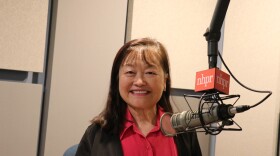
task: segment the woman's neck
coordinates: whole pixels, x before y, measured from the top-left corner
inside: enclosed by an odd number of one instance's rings
[[[156,124],[157,118],[157,107],[155,106],[154,108],[150,109],[137,109],[129,107],[128,108],[130,112],[133,117],[136,124],[138,128],[142,133],[145,136],[153,129]]]

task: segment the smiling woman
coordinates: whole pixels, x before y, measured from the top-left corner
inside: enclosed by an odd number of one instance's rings
[[[171,156],[184,155],[201,156],[200,146],[195,132],[191,133],[182,134],[172,137],[166,137],[160,130],[160,126],[159,122],[161,115],[165,112],[173,112],[169,99],[171,86],[169,63],[167,52],[163,45],[154,39],[146,38],[131,40],[122,46],[116,55],[111,72],[111,78],[109,92],[107,102],[104,110],[98,116],[93,119],[91,124],[86,131],[79,145],[76,156],[91,156],[100,155],[105,156],[109,155],[126,156],[153,156],[166,155]]]
[[[164,69],[160,64],[164,64],[162,59],[161,54],[166,54],[162,52],[160,54],[160,49],[156,46],[148,45],[144,47],[141,45],[137,45],[130,48],[128,54],[124,60],[120,68],[119,73],[119,88],[120,94],[122,98],[126,103],[131,113],[138,112],[152,111],[153,114],[156,115],[156,103],[161,99],[162,94],[166,87],[166,81],[168,78],[164,76],[168,74],[168,69]],[[133,114],[134,118],[139,115]],[[169,107],[166,111],[171,111]]]
[[[161,97],[166,87],[166,83],[167,77],[163,76],[169,74],[164,72],[163,68],[159,62],[163,62],[161,55],[166,53],[162,53],[158,47],[154,45],[148,45],[144,47],[141,45],[132,46],[129,51],[131,51],[126,57],[125,61],[121,65],[119,73],[119,88],[120,94],[122,98],[126,103],[129,111],[133,117],[137,126],[141,133],[145,136],[153,129],[155,124],[156,124],[157,104]]]

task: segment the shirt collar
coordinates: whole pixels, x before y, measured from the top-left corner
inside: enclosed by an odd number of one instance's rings
[[[135,125],[134,119],[130,112],[128,108],[126,110],[124,125],[124,129],[121,131],[120,136],[121,141],[123,137],[123,136],[128,129],[134,125]],[[157,109],[157,117],[156,124],[154,128],[151,132],[157,131],[160,130],[160,118],[164,113],[164,111],[162,107],[158,106]]]

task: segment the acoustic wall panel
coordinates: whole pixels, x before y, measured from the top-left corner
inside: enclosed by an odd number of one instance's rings
[[[0,155],[7,156],[36,156],[39,130],[40,115],[41,105],[42,89],[42,85],[35,84],[31,84],[8,82],[4,82],[0,81],[0,138]]]
[[[47,22],[48,6],[49,0],[8,0],[0,0],[0,53],[0,69],[4,69],[25,71],[42,72],[43,68],[45,49]]]
[[[53,51],[50,52],[52,56],[50,64],[52,67],[49,71],[47,81],[50,81],[49,88],[48,108],[48,114],[45,145],[44,156],[54,156],[63,155],[66,149],[75,144],[78,144],[81,138],[92,118],[101,112],[105,105],[105,100],[108,92],[111,67],[114,58],[118,50],[124,43],[125,37],[125,33],[127,0],[115,1],[99,1],[87,0],[83,1],[71,0],[59,1],[57,4],[57,10],[56,21],[52,21],[56,26],[54,34],[55,36]]]

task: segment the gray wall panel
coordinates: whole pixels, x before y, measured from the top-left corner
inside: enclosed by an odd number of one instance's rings
[[[37,151],[37,147],[39,131],[40,114],[41,106],[42,89],[42,85],[34,84],[29,84],[9,82],[4,82],[0,81],[0,124],[1,122],[0,131],[0,155],[7,156],[35,156]]]
[[[123,45],[125,36],[126,12],[127,4],[127,0],[115,1],[97,1],[87,0],[83,1],[68,0],[57,2],[57,13],[55,27],[54,31],[55,39],[51,41],[53,48],[50,52],[52,62],[49,64],[52,66],[49,71],[47,81],[48,90],[46,102],[48,108],[45,143],[44,156],[51,156],[62,155],[67,148],[74,144],[78,144],[85,130],[90,123],[89,121],[101,111],[104,106],[109,84],[110,72],[113,59],[119,48]]]

